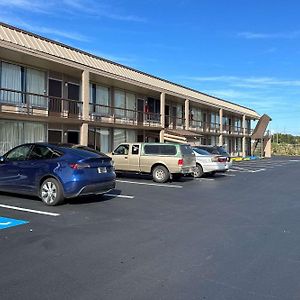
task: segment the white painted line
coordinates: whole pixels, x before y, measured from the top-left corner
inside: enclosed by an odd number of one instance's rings
[[[183,188],[183,186],[177,185],[162,184],[150,183],[139,182],[129,181],[120,180],[116,180],[116,182],[125,183],[141,185],[156,186],[160,187],[175,188]]]
[[[254,173],[265,171],[267,170],[265,169],[259,169],[257,170],[249,170],[249,172]]]
[[[215,181],[215,179],[203,178],[195,178],[197,179],[193,179],[201,182],[204,181]]]
[[[300,160],[292,159],[290,160],[288,161],[290,162],[300,162]]]
[[[133,196],[123,195],[108,193],[104,194],[105,196],[114,197],[123,198],[132,199],[135,197]]]
[[[236,177],[236,175],[234,174],[225,174],[222,176],[231,177]]]
[[[10,209],[21,211],[33,213],[38,214],[52,216],[60,216],[60,214],[56,213],[54,213],[42,211],[35,210],[24,208],[12,206],[1,204],[0,203],[0,207]]]

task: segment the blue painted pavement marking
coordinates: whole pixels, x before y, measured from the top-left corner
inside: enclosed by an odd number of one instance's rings
[[[14,219],[2,217],[0,217],[0,230],[3,229],[20,225],[23,225],[29,223],[28,221]]]

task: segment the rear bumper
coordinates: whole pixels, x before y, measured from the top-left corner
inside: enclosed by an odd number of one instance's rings
[[[203,172],[205,173],[216,172],[226,172],[228,169],[228,167],[226,163],[223,164],[219,163],[210,163],[206,164],[201,164],[203,168]]]
[[[73,191],[66,194],[65,195],[66,198],[72,198],[80,196],[89,195],[97,195],[106,193],[115,188],[116,184],[115,179],[112,180],[94,183],[87,184],[76,188],[75,187]]]

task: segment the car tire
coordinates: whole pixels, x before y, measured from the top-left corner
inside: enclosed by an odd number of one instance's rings
[[[153,180],[158,183],[164,183],[168,181],[170,177],[170,174],[167,168],[162,165],[159,165],[155,167],[152,172]]]
[[[199,178],[203,176],[204,173],[203,170],[202,166],[200,164],[196,164],[196,167],[194,172],[194,176],[195,178]]]
[[[52,178],[46,178],[48,179],[44,180],[40,187],[40,197],[43,202],[48,206],[54,206],[60,204],[64,199],[63,191],[61,185],[56,179]]]

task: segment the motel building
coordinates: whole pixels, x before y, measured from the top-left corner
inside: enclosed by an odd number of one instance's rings
[[[231,155],[251,155],[251,121],[260,119],[260,115],[253,110],[200,92],[107,60],[0,22],[0,156],[16,145],[28,142],[72,143],[86,145],[104,152],[110,152],[121,142],[166,142],[171,141],[188,142],[193,144],[224,145]]]

